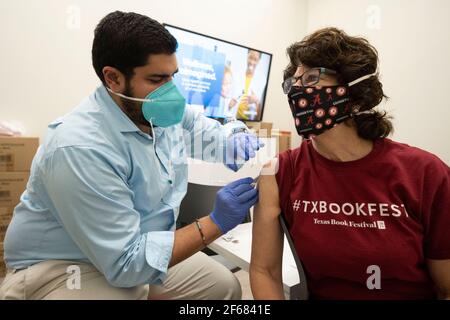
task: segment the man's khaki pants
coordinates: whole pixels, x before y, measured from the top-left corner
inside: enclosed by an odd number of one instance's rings
[[[113,299],[117,300],[160,299],[241,299],[241,287],[235,276],[225,267],[203,253],[199,252],[169,269],[167,277],[161,286],[150,285],[142,285],[130,288],[120,288],[111,286],[103,275],[92,265],[74,261],[56,260],[51,260],[39,263],[22,270],[9,270],[3,282],[0,286],[0,299],[62,300],[69,299],[97,299],[106,300]],[[70,278],[73,273],[67,271],[74,265],[79,267],[80,273],[79,287]]]

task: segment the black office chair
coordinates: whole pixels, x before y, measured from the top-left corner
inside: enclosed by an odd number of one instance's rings
[[[188,183],[188,187],[186,195],[182,201],[180,207],[179,215],[177,221],[177,228],[180,228],[186,225],[190,224],[195,221],[196,218],[200,218],[209,215],[214,208],[214,205],[217,193],[223,186],[215,186],[205,185],[193,183]],[[250,213],[249,211],[246,218],[243,222],[250,222]]]
[[[187,193],[181,204],[178,218],[176,224],[176,228],[178,229],[192,223],[197,219],[209,215],[214,208],[214,205],[217,193],[223,186],[214,186],[192,183],[188,183]],[[217,256],[217,254],[207,247],[201,251],[210,256]],[[239,269],[235,265],[227,264],[227,265],[233,273]],[[243,222],[250,222],[250,213],[249,211],[246,218]]]
[[[286,221],[282,212],[281,211],[279,218],[280,224],[285,235],[288,241],[289,246],[294,258],[299,275],[300,283],[291,289],[290,300],[307,300],[309,297],[307,286],[306,276],[300,259],[297,254],[294,244],[293,240],[289,232]]]

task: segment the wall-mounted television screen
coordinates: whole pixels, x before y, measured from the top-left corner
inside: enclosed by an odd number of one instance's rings
[[[186,99],[187,104],[201,110],[206,116],[218,119],[233,118],[246,121],[262,121],[272,56],[271,54],[195,32],[167,24],[164,24],[166,28],[178,41],[178,46],[176,54],[178,63],[179,71],[174,78],[174,82]]]

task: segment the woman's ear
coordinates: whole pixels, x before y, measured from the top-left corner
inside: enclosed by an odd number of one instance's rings
[[[351,116],[353,116],[357,113],[359,112],[361,107],[359,105],[356,105],[352,106]]]

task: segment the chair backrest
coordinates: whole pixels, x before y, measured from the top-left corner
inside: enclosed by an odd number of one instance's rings
[[[296,264],[299,275],[300,282],[298,290],[293,290],[290,296],[290,300],[307,300],[309,296],[307,286],[306,276],[300,259],[296,251],[293,240],[289,232],[286,221],[282,212],[281,212],[279,216],[279,220],[284,233],[285,234]]]
[[[194,222],[196,218],[200,218],[206,216],[213,210],[214,206],[214,202],[218,192],[221,187],[217,186],[213,186],[197,184],[193,183],[188,183],[188,186],[186,195],[182,201],[180,207],[179,215],[177,221],[177,227],[182,227],[186,225],[190,224]]]

